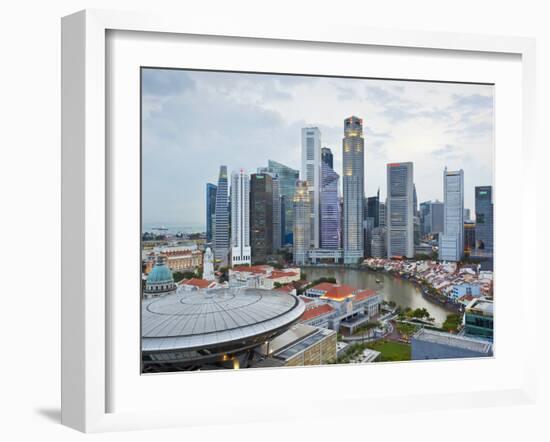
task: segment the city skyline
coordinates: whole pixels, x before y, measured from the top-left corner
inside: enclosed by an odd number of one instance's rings
[[[143,75],[143,223],[204,226],[205,222],[204,185],[208,182],[215,183],[220,164],[227,164],[229,173],[242,169],[251,174],[272,160],[301,171],[301,130],[305,127],[319,126],[321,134],[321,146],[330,148],[334,158],[334,170],[340,175],[342,170],[342,121],[350,115],[356,115],[365,121],[365,197],[372,197],[381,188],[381,203],[386,198],[386,164],[393,161],[411,161],[415,163],[415,181],[419,202],[444,199],[440,176],[444,167],[464,170],[465,208],[474,209],[474,187],[492,185],[492,109],[493,91],[491,86],[352,79],[145,69]],[[306,92],[318,91],[307,104],[309,109],[299,109],[305,105],[299,98]],[[413,107],[413,101],[421,96],[423,101]],[[321,98],[330,106],[317,103]],[[444,134],[446,142],[440,141]]]

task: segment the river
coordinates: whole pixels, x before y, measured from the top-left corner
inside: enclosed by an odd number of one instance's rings
[[[440,325],[445,321],[446,317],[449,312],[437,304],[431,302],[424,298],[418,288],[409,281],[400,279],[388,274],[370,271],[345,268],[325,267],[304,267],[302,272],[306,273],[308,281],[312,281],[322,277],[334,277],[338,283],[347,284],[354,287],[362,289],[367,288],[375,290],[382,294],[385,301],[394,301],[397,305],[414,309],[419,308],[426,308],[430,314],[435,320],[435,325]],[[382,283],[377,283],[377,279]]]

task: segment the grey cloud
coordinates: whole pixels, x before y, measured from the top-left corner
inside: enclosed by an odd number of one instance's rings
[[[366,86],[366,100],[371,103],[381,108],[380,114],[387,118],[393,123],[400,122],[417,118],[439,119],[448,119],[450,116],[447,110],[434,107],[425,109],[425,105],[408,99],[402,98],[402,94],[405,90],[404,86],[393,86],[388,89],[376,86]]]
[[[457,146],[450,144],[445,144],[444,146],[431,152],[431,155],[438,157],[443,157],[447,158],[452,157],[456,157],[460,154],[460,150]]]
[[[356,97],[356,93],[355,92],[352,88],[339,86],[335,85],[338,92],[337,98],[340,100],[345,101],[350,100]]]
[[[186,90],[194,90],[196,85],[187,72],[181,70],[169,69],[158,69],[142,69],[142,92],[145,96],[149,95],[158,96],[176,95],[181,93]]]
[[[454,102],[451,107],[458,109],[492,109],[493,105],[493,100],[492,96],[488,96],[479,94],[463,95],[458,95],[453,95]]]
[[[292,166],[299,163],[299,159],[289,157],[283,153],[299,151],[300,131],[286,124],[279,114],[251,104],[242,104],[220,96],[211,96],[201,91],[197,93],[187,93],[166,101],[160,111],[148,115],[143,121],[143,210],[145,223],[166,220],[185,220],[189,223],[201,223],[204,218],[204,183],[216,181],[219,165],[227,163],[230,171],[242,167],[251,173],[261,166],[265,166],[270,158]]]

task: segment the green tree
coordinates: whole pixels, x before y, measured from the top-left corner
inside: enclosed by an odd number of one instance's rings
[[[448,332],[457,331],[461,324],[461,315],[457,314],[449,314],[446,319],[442,326],[443,329]]]
[[[200,277],[197,273],[190,271],[180,272],[178,271],[173,273],[173,275],[174,281],[178,282],[184,279],[198,278]]]

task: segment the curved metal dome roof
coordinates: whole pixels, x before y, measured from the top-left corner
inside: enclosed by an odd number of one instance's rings
[[[289,325],[298,320],[305,310],[304,303],[295,296],[278,291],[244,288],[225,288],[221,289],[203,290],[189,292],[181,292],[154,299],[143,300],[142,309],[142,350],[148,352],[206,348],[236,341],[243,341],[257,337]]]

